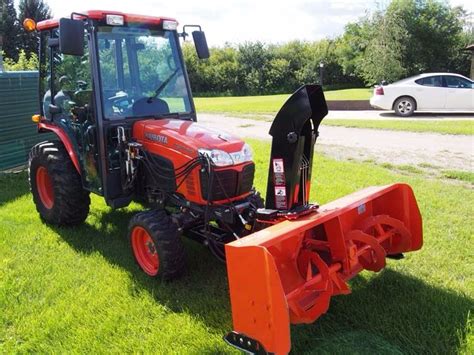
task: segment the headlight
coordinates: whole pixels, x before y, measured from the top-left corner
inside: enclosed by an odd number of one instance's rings
[[[251,161],[253,157],[252,151],[250,146],[246,143],[245,143],[243,147],[239,152],[231,153],[230,154],[234,162],[234,164],[239,164],[245,162]]]
[[[215,165],[220,167],[224,166],[235,165],[250,161],[252,161],[253,157],[252,151],[250,146],[245,143],[241,150],[237,152],[231,153],[223,152],[225,151],[215,149],[211,150],[204,149],[200,149],[197,151],[201,154],[207,155]]]
[[[221,150],[214,149],[212,150],[202,149],[198,149],[199,154],[207,155],[214,164],[215,165],[220,167],[232,165],[234,164],[233,160],[229,154],[228,153]]]

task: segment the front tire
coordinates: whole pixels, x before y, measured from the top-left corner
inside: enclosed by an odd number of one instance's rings
[[[62,143],[58,141],[45,141],[34,146],[31,150],[29,156],[29,167],[28,171],[30,188],[36,208],[43,220],[48,223],[58,225],[75,225],[83,222],[87,217],[89,210],[90,201],[89,192],[83,189],[81,179]]]
[[[155,278],[159,278],[165,281],[176,279],[184,273],[185,267],[185,252],[183,243],[180,237],[180,232],[177,226],[168,215],[165,210],[152,210],[138,213],[132,218],[129,224],[129,239],[132,251],[136,261],[140,268],[148,275]]]
[[[408,117],[412,115],[414,113],[416,105],[415,100],[409,97],[402,97],[398,99],[397,99],[394,104],[394,110],[396,114],[397,115],[403,117]]]

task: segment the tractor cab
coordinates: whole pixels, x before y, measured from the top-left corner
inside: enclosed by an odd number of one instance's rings
[[[40,130],[54,130],[60,137],[66,135],[68,139],[63,139],[71,157],[81,176],[83,188],[104,196],[110,206],[119,207],[128,203],[130,198],[124,198],[121,180],[124,168],[121,153],[118,148],[120,131],[129,140],[134,121],[146,119],[167,118],[195,121],[196,116],[189,83],[178,38],[185,37],[187,33],[178,33],[176,20],[169,18],[132,15],[115,12],[89,11],[82,14],[72,13],[71,19],[47,20],[36,24],[40,37],[40,85],[41,115]],[[209,54],[204,34],[200,29],[193,33],[199,56],[205,59]]]

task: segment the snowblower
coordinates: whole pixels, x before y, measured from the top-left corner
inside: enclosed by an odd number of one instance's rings
[[[291,96],[278,113],[270,129],[270,135],[273,137],[265,208],[257,209],[257,223],[267,227],[246,237],[225,245],[234,330],[224,338],[229,344],[247,352],[285,354],[290,351],[290,324],[311,323],[328,311],[332,296],[351,293],[348,281],[364,269],[377,272],[385,267],[386,258],[401,259],[404,252],[419,250],[422,245],[422,220],[412,188],[405,184],[395,184],[379,187],[370,187],[321,206],[309,202],[314,145],[318,134],[318,126],[328,111],[321,87],[314,85],[307,85],[302,87]]]

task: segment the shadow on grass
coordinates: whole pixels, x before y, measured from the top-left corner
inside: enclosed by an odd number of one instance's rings
[[[292,326],[292,344],[294,353],[457,353],[465,336],[468,313],[474,308],[473,300],[460,294],[431,286],[420,280],[397,272],[391,269],[386,269],[373,278],[356,277],[352,282],[353,294],[346,296],[333,297],[328,313],[311,325]],[[232,328],[225,266],[214,259],[205,248],[191,241],[186,241],[189,272],[182,279],[166,283],[151,279],[144,275],[135,264],[126,238],[128,222],[134,212],[117,210],[103,213],[96,216],[100,222],[96,225],[85,224],[75,228],[54,228],[62,238],[77,251],[83,253],[99,252],[110,262],[123,268],[131,274],[133,282],[129,292],[134,293],[146,290],[161,304],[178,313],[185,313],[204,322],[211,332],[223,335]]]
[[[195,242],[184,238],[187,257],[187,273],[181,278],[168,283],[147,277],[136,264],[129,244],[127,234],[129,221],[136,212],[124,210],[111,210],[95,216],[99,222],[94,225],[86,223],[73,228],[51,226],[61,237],[65,241],[78,252],[87,254],[99,252],[111,263],[128,271],[132,277],[133,283],[130,293],[134,294],[144,289],[150,292],[158,302],[175,312],[179,313],[183,312],[202,321],[213,331],[222,332],[222,329],[230,330],[232,326],[225,265],[216,260],[207,249]],[[93,209],[90,213],[96,213]]]
[[[387,267],[378,275],[367,280],[361,277],[354,279],[352,286],[353,293],[347,296],[334,297],[328,312],[314,326],[293,326],[293,349],[295,353],[389,353],[393,354],[420,353],[430,353],[449,354],[458,353],[466,337],[468,315],[474,308],[474,300],[465,295],[431,286],[419,279],[399,273]]]
[[[18,173],[0,173],[0,207],[8,203],[13,200],[22,196],[29,193],[28,177],[26,170]]]

